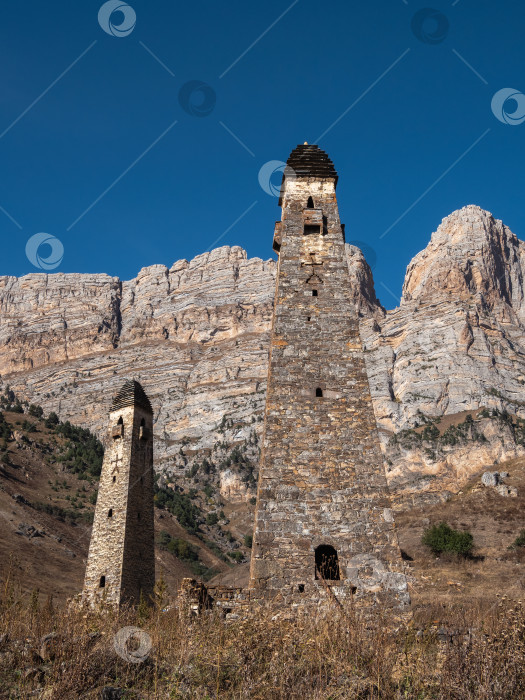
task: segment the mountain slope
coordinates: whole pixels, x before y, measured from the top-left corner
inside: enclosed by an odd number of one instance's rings
[[[0,278],[0,368],[3,383],[9,382],[20,395],[102,435],[110,400],[126,376],[136,377],[144,386],[155,409],[155,465],[165,481],[186,489],[216,489],[227,502],[246,502],[253,497],[265,396],[268,347],[276,262],[248,259],[243,249],[224,247],[168,267],[157,265],[142,270],[134,280],[124,282],[106,275],[34,275]],[[525,364],[524,243],[490,214],[471,204],[445,218],[426,247],[408,266],[400,307],[386,312],[376,297],[371,272],[360,250],[347,245],[350,278],[364,346],[371,392],[387,464],[391,488],[406,493],[421,490],[454,491],[473,472],[500,460],[520,456],[524,451],[505,427],[500,437],[487,425],[486,443],[467,441],[436,452],[430,443],[392,448],[391,435],[417,426],[433,418],[457,415],[460,423],[467,413],[487,408],[525,418]],[[424,479],[440,473],[444,479]]]

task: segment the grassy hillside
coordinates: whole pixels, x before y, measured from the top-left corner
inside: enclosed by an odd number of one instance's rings
[[[0,399],[0,569],[5,571],[12,562],[23,590],[39,589],[41,596],[53,595],[60,602],[77,593],[82,585],[104,448],[97,438],[88,431],[67,422],[62,424],[54,413],[46,416],[41,407],[22,403],[8,390]],[[213,509],[207,505],[205,494],[182,492],[176,485],[163,487],[157,484],[155,498],[156,562],[158,576],[162,575],[172,591],[177,590],[180,579],[186,576],[196,576],[206,579],[230,569],[250,555],[242,531],[236,531],[228,520],[228,505],[214,502]],[[220,514],[210,518],[210,513],[218,509]]]

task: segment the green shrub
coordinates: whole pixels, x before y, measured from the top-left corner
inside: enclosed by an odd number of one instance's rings
[[[31,404],[28,411],[31,416],[38,418],[42,418],[43,414],[43,409],[40,405]]]
[[[203,491],[207,498],[211,498],[214,492],[214,488],[209,484],[206,484],[203,489]]]
[[[98,438],[88,430],[72,425],[68,420],[64,423],[58,423],[55,428],[55,432],[67,439],[65,453],[59,457],[57,461],[64,462],[66,467],[74,473],[78,474],[80,479],[87,479],[89,476],[96,477],[100,476],[102,465],[104,449]]]
[[[520,533],[513,543],[510,548],[514,549],[520,547],[524,547],[525,545],[525,529],[522,529]]]
[[[445,552],[452,553],[465,557],[470,556],[473,546],[473,537],[471,532],[455,530],[446,523],[443,522],[438,525],[434,525],[425,531],[422,538],[422,543],[430,548],[434,554],[438,555]]]
[[[191,499],[188,495],[179,493],[168,487],[165,488],[155,485],[155,494],[154,499],[156,507],[168,509],[177,519],[181,526],[185,528],[191,534],[195,534],[198,529],[200,522],[202,522],[202,516],[200,510],[192,503]]]
[[[206,516],[206,525],[211,526],[213,526],[217,524],[219,520],[217,513],[214,512],[210,513]]]
[[[249,548],[252,548],[253,540],[253,536],[248,534],[244,536],[244,545]]]
[[[160,549],[166,550],[173,554],[181,560],[190,561],[198,561],[198,552],[197,548],[182,538],[172,538],[170,534],[165,531],[161,531],[157,536],[157,544]]]
[[[55,427],[59,424],[59,419],[56,413],[55,412],[51,412],[47,418],[46,417],[45,424],[46,428],[50,429]]]
[[[244,558],[244,554],[240,551],[235,551],[233,552],[228,552],[228,556],[232,559],[237,562],[241,562]]]

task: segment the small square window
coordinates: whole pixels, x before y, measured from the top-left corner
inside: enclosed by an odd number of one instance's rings
[[[316,235],[320,234],[321,230],[321,226],[318,224],[305,224],[304,227],[304,235]]]

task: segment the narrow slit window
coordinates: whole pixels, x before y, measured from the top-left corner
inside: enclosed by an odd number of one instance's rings
[[[313,297],[317,297],[318,295],[318,291],[317,289],[313,289],[312,291],[312,295]]]
[[[108,518],[112,518],[113,514],[113,510],[111,509],[108,510],[108,514],[107,516]]]
[[[116,478],[115,474],[112,478],[112,482],[114,483],[116,482]]]
[[[310,196],[308,199],[307,204],[307,208],[309,209],[313,209],[315,208],[313,198]]]
[[[318,387],[315,392],[316,397],[323,397],[323,392],[322,388]]]
[[[104,575],[103,574],[100,578],[99,585],[100,588],[104,588],[106,583],[106,579]]]

